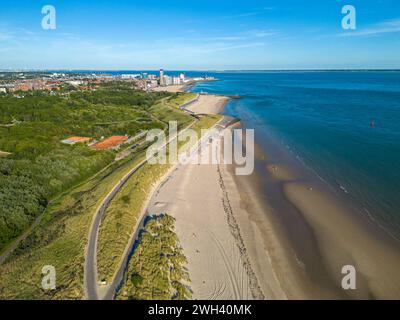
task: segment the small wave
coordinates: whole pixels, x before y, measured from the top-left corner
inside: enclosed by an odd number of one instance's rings
[[[339,185],[340,188],[344,193],[349,194],[348,190],[342,185]]]
[[[367,216],[367,218],[379,228],[385,232],[388,235],[394,239],[398,241],[400,241],[400,237],[394,232],[393,232],[388,228],[387,228],[381,223],[380,223],[378,219],[373,216],[367,208],[363,207],[363,209]]]

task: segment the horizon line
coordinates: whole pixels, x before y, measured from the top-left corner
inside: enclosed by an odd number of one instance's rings
[[[75,72],[73,71],[80,72],[84,71],[91,72],[106,72],[108,71],[113,72],[124,71],[131,72],[136,71],[140,72],[147,71],[159,71],[160,69],[164,69],[164,71],[193,72],[276,72],[289,71],[293,72],[316,71],[314,72],[323,71],[400,71],[400,68],[315,68],[293,69],[167,69],[163,68],[153,69],[107,69],[109,68],[101,69],[91,69],[79,68],[73,69],[69,68],[39,69],[31,68],[24,68],[2,69],[0,67],[0,72],[51,72],[58,71]]]

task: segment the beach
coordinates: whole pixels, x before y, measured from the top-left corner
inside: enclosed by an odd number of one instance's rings
[[[163,92],[161,91],[168,92],[173,92],[171,93],[178,92],[184,92],[186,89],[188,85],[184,84],[186,85],[174,85],[164,86],[160,86],[153,88],[152,87],[152,91],[159,92]]]
[[[360,299],[398,299],[400,295],[400,279],[399,275],[400,253],[393,240],[374,229],[372,225],[367,225],[367,222],[351,213],[348,208],[333,196],[322,189],[316,188],[311,184],[294,182],[284,184],[284,192],[290,202],[299,209],[307,223],[312,227],[320,249],[321,258],[335,282],[340,283],[343,276],[341,272],[343,266],[348,265],[354,266],[357,272],[357,290],[349,290],[348,293],[351,298]]]
[[[258,243],[260,236],[259,228],[252,224],[250,237],[240,231],[248,226],[248,214],[242,200],[243,195],[233,179],[228,167],[222,164],[179,165],[171,175],[167,177],[153,196],[147,209],[149,213],[156,214],[165,212],[172,216],[176,219],[176,231],[188,261],[187,267],[191,278],[191,285],[194,299],[284,299],[286,296],[280,285],[268,255]],[[223,105],[228,101],[227,97],[212,95],[201,95],[198,102],[191,111],[199,113],[220,113],[223,109]],[[258,230],[253,232],[255,226]],[[256,262],[255,269],[252,265]]]
[[[148,209],[150,213],[168,213],[176,219],[176,231],[187,259],[194,299],[395,299],[400,297],[400,280],[398,268],[400,264],[400,253],[398,243],[380,231],[366,219],[355,213],[352,207],[304,168],[289,153],[277,147],[276,141],[271,140],[265,146],[255,145],[256,169],[250,176],[235,176],[235,165],[180,165],[165,180],[151,199]],[[199,100],[190,110],[197,113],[221,113],[229,98],[212,94],[199,96]],[[349,265],[356,269],[356,290],[346,290],[342,289],[342,268]],[[236,127],[244,126],[236,123]]]
[[[190,111],[200,114],[219,114],[223,112],[225,104],[229,101],[229,98],[225,96],[208,94],[200,94],[197,103],[194,105],[189,106],[187,109]]]

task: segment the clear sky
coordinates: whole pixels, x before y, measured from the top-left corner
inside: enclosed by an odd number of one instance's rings
[[[30,0],[0,0],[0,69],[26,68],[35,69],[153,69],[161,68],[185,70],[265,69],[346,68],[400,68],[400,0],[309,0],[305,1],[291,0],[228,0],[141,0],[48,0],[44,1]],[[341,23],[343,16],[341,8],[348,3],[356,8],[356,30],[344,30]],[[53,5],[56,9],[56,30],[43,30],[41,24],[43,16],[41,10],[44,5]]]

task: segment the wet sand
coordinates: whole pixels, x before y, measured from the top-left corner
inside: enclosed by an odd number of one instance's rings
[[[285,298],[268,260],[265,258],[262,286],[257,276],[250,261],[251,251],[247,251],[237,219],[245,209],[241,205],[241,198],[238,189],[225,165],[214,164],[190,164],[178,166],[160,186],[150,201],[147,211],[152,214],[167,213],[176,219],[176,231],[188,261],[187,267],[190,275],[194,299],[248,299]],[[204,113],[205,107],[209,113],[219,113],[222,103],[226,102],[228,98],[216,96],[202,96],[201,101],[193,111],[199,113]]]
[[[317,239],[322,259],[328,270],[337,283],[341,283],[343,266],[348,265],[354,266],[356,271],[356,290],[348,290],[347,292],[351,298],[364,299],[400,299],[400,253],[399,249],[392,240],[367,225],[367,222],[357,218],[352,212],[332,195],[311,184],[294,182],[284,184],[284,192],[289,201],[299,209],[307,222],[312,228]]]
[[[253,210],[253,215],[261,219],[267,219],[279,244],[273,245],[273,241],[266,233],[262,234],[265,242],[271,244],[269,252],[273,265],[277,266],[283,262],[284,266],[276,268],[282,287],[289,298],[298,299],[400,299],[400,247],[398,242],[387,234],[371,221],[360,214],[352,204],[332,191],[330,187],[302,165],[292,154],[276,147],[276,143],[271,143],[258,150],[256,170],[251,186],[259,196],[264,206],[262,211]],[[341,269],[347,265],[354,266],[356,273],[356,290],[346,290],[342,289],[342,280],[345,275]],[[264,150],[271,151],[262,156]],[[237,178],[239,186],[241,178]],[[261,211],[266,216],[261,217]]]
[[[366,219],[357,215],[352,209],[300,165],[293,155],[276,147],[275,142],[255,149],[256,169],[251,176],[238,176],[234,174],[235,165],[193,165],[179,166],[167,179],[153,197],[149,209],[155,213],[167,212],[176,218],[176,230],[188,261],[188,268],[192,282],[193,298],[199,299],[400,299],[400,255],[399,244],[384,234]],[[203,103],[197,104],[193,111],[199,113],[221,113],[221,106],[214,97],[205,95]],[[356,271],[356,290],[344,290],[341,285],[344,276],[341,272],[344,265],[353,265]]]

